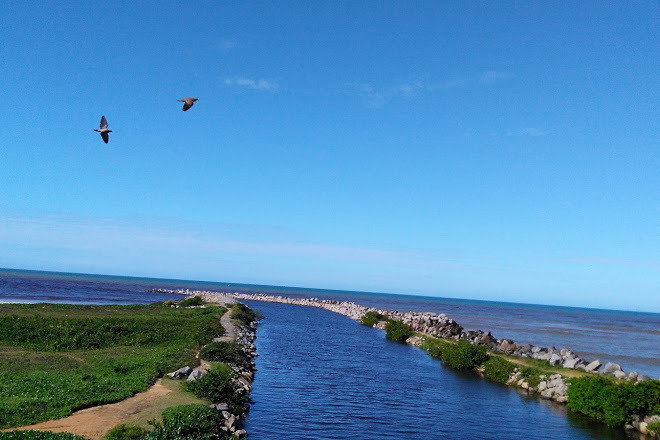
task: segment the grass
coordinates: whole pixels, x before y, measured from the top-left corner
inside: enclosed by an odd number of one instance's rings
[[[262,318],[261,314],[258,312],[253,311],[253,310],[241,303],[234,303],[231,308],[231,313],[230,315],[231,319],[238,321],[243,325],[249,325],[251,322],[256,321]]]
[[[165,373],[186,365],[196,365],[195,353],[202,344],[223,333],[223,329],[218,319],[226,309],[217,307],[191,309],[167,307],[161,304],[133,306],[54,305],[45,304],[0,304],[0,374],[4,378],[0,383],[0,428],[19,426],[68,416],[71,412],[91,406],[119,401],[145,390]]]
[[[59,433],[29,430],[27,431],[22,431],[0,432],[0,440],[86,440],[84,437],[78,436],[68,433]]]

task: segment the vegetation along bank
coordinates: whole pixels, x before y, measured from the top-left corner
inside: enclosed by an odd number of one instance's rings
[[[0,439],[146,439],[235,439],[246,436],[241,423],[249,408],[249,394],[254,373],[256,314],[244,305],[228,300],[226,305],[205,302],[200,297],[191,297],[178,302],[168,301],[160,304],[125,306],[31,304],[0,304],[0,391]],[[134,415],[119,411],[121,423],[116,426],[98,426],[99,417],[88,420],[88,427],[72,421],[69,431],[78,434],[45,432],[34,423],[47,425],[49,420],[58,419],[56,425],[66,426],[69,419],[81,421],[87,411],[110,412],[130,401],[129,397],[150,396],[149,392],[157,388],[162,391],[156,400],[141,402]]]

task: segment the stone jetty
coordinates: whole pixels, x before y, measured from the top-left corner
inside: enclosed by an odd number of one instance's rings
[[[542,347],[529,344],[517,344],[511,339],[499,339],[493,336],[490,331],[475,330],[464,331],[463,327],[443,313],[439,314],[428,312],[408,312],[392,311],[370,308],[352,302],[313,298],[300,298],[272,295],[201,291],[191,291],[187,289],[170,290],[164,289],[151,289],[152,292],[198,296],[211,301],[215,298],[220,302],[227,298],[288,304],[320,308],[346,316],[358,322],[366,312],[374,311],[394,320],[400,320],[409,325],[417,332],[431,336],[469,341],[475,344],[487,346],[489,350],[513,356],[543,360],[554,366],[561,366],[568,369],[581,369],[588,372],[614,376],[618,378],[637,382],[651,379],[646,375],[633,372],[626,373],[619,364],[608,362],[603,366],[599,360],[585,360],[568,348],[558,349],[552,346]],[[417,345],[421,342],[421,338],[411,338],[410,343]]]

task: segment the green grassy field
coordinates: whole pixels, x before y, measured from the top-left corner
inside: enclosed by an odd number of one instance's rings
[[[53,305],[48,304],[0,304],[0,392],[0,428],[14,427],[67,416],[73,411],[95,405],[119,401],[145,390],[165,373],[186,365],[197,365],[195,354],[203,344],[224,333],[219,318],[227,310],[221,307],[209,306],[205,308],[173,308],[161,304],[132,306]]]

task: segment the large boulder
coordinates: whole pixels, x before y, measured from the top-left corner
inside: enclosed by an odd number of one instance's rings
[[[206,372],[199,370],[193,370],[190,374],[187,379],[187,381],[193,381],[199,379],[206,374],[204,373]]]
[[[615,363],[609,362],[605,364],[605,366],[598,372],[601,374],[606,375],[610,374],[614,374],[615,371],[621,371],[621,366]]]
[[[598,370],[601,366],[601,362],[599,360],[595,360],[585,366],[585,371],[590,372],[594,372]]]
[[[561,363],[562,361],[562,357],[556,353],[552,353],[551,358],[550,356],[549,363],[553,366],[555,366]]]
[[[185,366],[173,372],[167,374],[170,378],[175,379],[186,377],[188,377],[193,370],[190,366]]]

